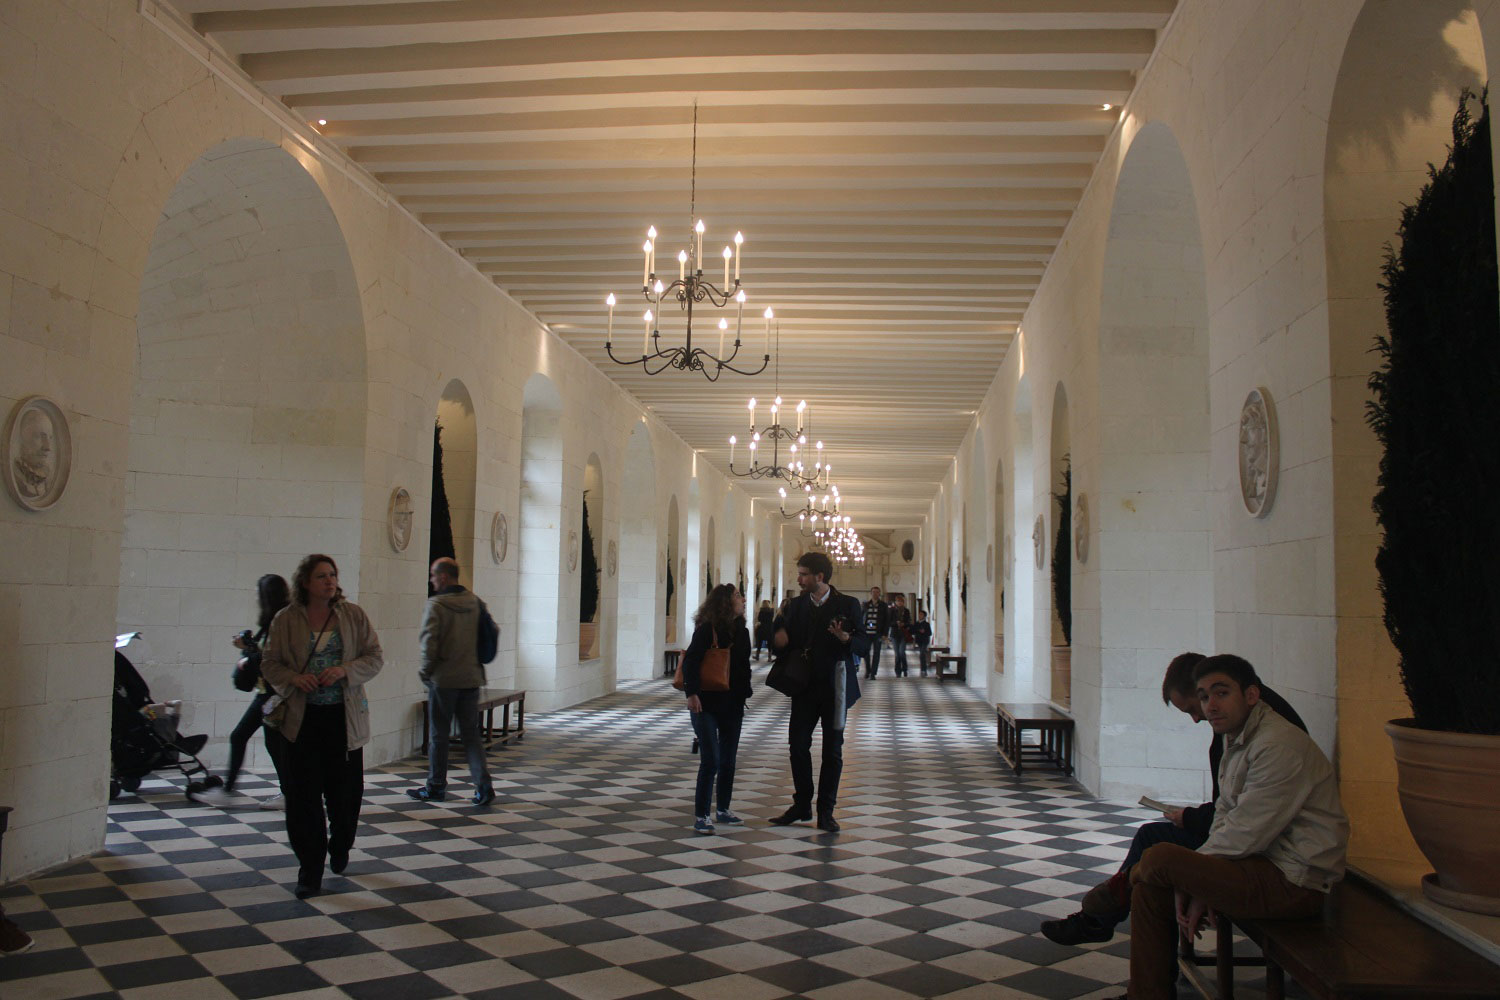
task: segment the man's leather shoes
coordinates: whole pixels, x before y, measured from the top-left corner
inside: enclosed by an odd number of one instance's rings
[[[812,819],[812,811],[794,806],[770,821],[773,825],[786,826]]]
[[[341,874],[346,870],[349,860],[349,855],[347,851],[335,853],[330,851],[329,856],[329,866],[334,874]]]
[[[838,833],[841,829],[840,825],[831,813],[823,813],[818,816],[816,826],[821,830],[828,833]]]

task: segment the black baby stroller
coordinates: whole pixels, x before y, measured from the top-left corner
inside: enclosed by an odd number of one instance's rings
[[[180,702],[155,703],[144,680],[121,649],[141,634],[128,633],[116,636],[114,659],[114,684],[112,714],[110,800],[116,799],[121,790],[135,792],[146,775],[160,768],[175,767],[187,778],[189,793],[223,783],[222,779],[208,774],[208,769],[197,756],[207,741],[207,734],[184,736],[179,734]]]

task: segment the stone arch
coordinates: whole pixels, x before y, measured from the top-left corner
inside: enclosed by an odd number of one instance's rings
[[[1212,488],[1210,454],[1208,306],[1201,229],[1189,170],[1173,132],[1164,123],[1150,123],[1133,136],[1118,176],[1103,261],[1099,329],[1099,466],[1090,470],[1093,490],[1075,476],[1075,518],[1080,491],[1088,493],[1089,559],[1073,565],[1089,591],[1088,614],[1075,617],[1073,684],[1080,710],[1099,719],[1079,746],[1083,757],[1097,760],[1102,795],[1142,794],[1141,774],[1152,765],[1163,740],[1182,741],[1181,754],[1191,754],[1202,740],[1185,725],[1164,731],[1158,692],[1161,672],[1173,656],[1186,649],[1214,649]],[[1164,779],[1183,782],[1171,794],[1189,799],[1202,796],[1201,777],[1190,773],[1148,778],[1159,789]]]
[[[1366,381],[1377,360],[1369,353],[1375,334],[1385,329],[1380,270],[1385,245],[1394,239],[1402,205],[1414,201],[1426,179],[1426,164],[1443,162],[1460,91],[1482,87],[1487,77],[1486,40],[1472,2],[1441,0],[1420,4],[1367,0],[1353,24],[1341,58],[1329,112],[1324,165],[1324,218],[1327,261],[1333,493],[1335,674],[1330,678],[1323,663],[1299,664],[1321,694],[1337,693],[1338,760],[1341,790],[1352,824],[1350,855],[1421,862],[1402,817],[1396,795],[1394,759],[1381,729],[1385,721],[1410,714],[1399,680],[1397,656],[1384,629],[1374,559],[1380,535],[1371,510],[1380,447],[1365,422]],[[1314,735],[1326,736],[1313,721]]]
[[[472,588],[478,559],[475,547],[476,533],[476,501],[478,454],[477,423],[472,397],[462,380],[455,378],[447,381],[436,407],[436,423],[442,428],[441,439],[443,458],[442,477],[448,504],[455,556],[460,565],[464,583]]]
[[[1072,466],[1072,442],[1067,391],[1060,380],[1055,387],[1051,414],[1048,477],[1044,494],[1040,497],[1049,515],[1046,520],[1045,563],[1040,571],[1047,590],[1046,606],[1050,609],[1050,643],[1051,663],[1048,696],[1059,705],[1069,709],[1072,703],[1071,651],[1064,634],[1063,617],[1072,613],[1072,606],[1058,606],[1052,568],[1054,551],[1057,544],[1058,502],[1053,496],[1064,492],[1064,472]],[[1064,565],[1070,574],[1076,576],[1071,544],[1065,538],[1064,542],[1070,554]]]
[[[559,645],[564,639],[563,588],[564,568],[561,530],[563,506],[563,400],[554,383],[543,373],[533,373],[523,387],[520,502],[520,530],[514,542],[519,546],[517,686],[527,689],[543,711],[559,705]],[[577,635],[566,635],[570,647]]]
[[[186,167],[161,206],[144,264],[137,311],[137,375],[132,394],[117,621],[122,629],[142,629],[150,639],[146,655],[135,658],[155,697],[184,701],[184,729],[228,736],[243,700],[222,681],[236,653],[225,638],[254,621],[256,578],[268,572],[289,578],[300,556],[322,550],[337,559],[346,593],[358,597],[366,414],[366,350],[363,312],[347,243],[323,191],[305,169],[282,149],[260,138],[237,138],[210,149]]]
[[[651,678],[657,661],[658,587],[658,505],[654,451],[648,426],[642,419],[636,423],[627,442],[621,479],[620,530],[617,591],[616,672],[620,678]],[[668,519],[668,531],[676,531],[676,504],[673,496]]]

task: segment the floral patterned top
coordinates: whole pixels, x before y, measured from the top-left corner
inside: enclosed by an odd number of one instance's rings
[[[343,643],[338,629],[335,628],[325,634],[323,643],[315,650],[308,664],[308,672],[314,675],[319,675],[330,667],[342,665],[343,659]],[[306,703],[310,705],[341,705],[344,700],[344,682],[341,680],[329,686],[317,688],[306,696]],[[317,640],[316,634],[309,634],[310,643]]]

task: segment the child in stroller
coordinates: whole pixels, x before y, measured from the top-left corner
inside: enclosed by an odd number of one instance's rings
[[[205,734],[185,736],[178,733],[181,702],[155,703],[142,677],[121,650],[138,636],[139,632],[117,635],[115,644],[112,716],[110,800],[116,798],[121,790],[135,792],[143,778],[153,770],[175,766],[188,780],[188,793],[221,783],[220,779],[211,775],[198,756],[209,737]]]

